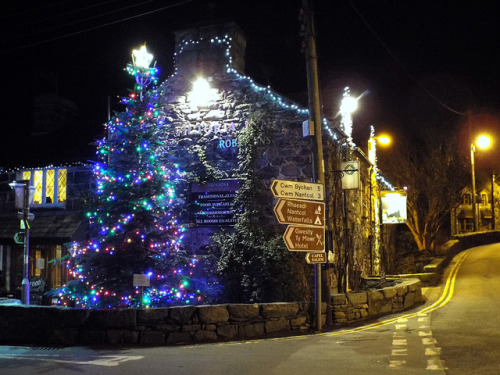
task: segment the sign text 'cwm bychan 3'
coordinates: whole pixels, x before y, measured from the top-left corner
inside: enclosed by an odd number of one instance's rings
[[[317,183],[299,182],[295,181],[279,180],[277,179],[272,182],[271,189],[274,196],[280,198],[299,199],[320,201],[324,201],[324,185]]]

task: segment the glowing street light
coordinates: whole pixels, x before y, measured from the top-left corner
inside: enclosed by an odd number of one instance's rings
[[[481,148],[482,149],[488,149],[491,144],[491,140],[489,136],[485,135],[482,135],[478,137],[476,141],[477,147]]]
[[[478,221],[476,203],[476,195],[475,172],[475,165],[474,154],[476,150],[476,146],[482,149],[490,148],[491,142],[491,138],[486,135],[481,135],[476,139],[476,143],[472,142],[470,147],[471,161],[471,168],[472,190],[472,202],[473,224],[473,231],[476,232],[478,228]]]
[[[368,146],[368,158],[371,163],[376,167],[376,149],[378,144],[379,144],[384,147],[390,145],[392,141],[392,139],[389,135],[385,134],[380,134],[382,135],[375,136],[375,130],[373,126],[371,126],[370,139],[369,137]]]
[[[341,121],[340,120],[341,127],[347,136],[347,141],[349,145],[353,146],[352,137],[352,113],[357,109],[358,105],[358,99],[351,96],[349,87],[345,87],[340,107],[340,111]]]
[[[392,141],[391,137],[387,135],[380,135],[375,138],[380,144],[385,146],[389,145]]]
[[[136,83],[136,89],[139,93],[140,102],[144,99],[143,94],[146,89],[151,83],[156,84],[158,79],[156,75],[158,72],[157,68],[153,67],[150,67],[151,63],[153,60],[153,55],[147,51],[146,46],[144,45],[137,49],[132,50],[132,63],[127,64],[126,70],[130,74],[135,77]]]

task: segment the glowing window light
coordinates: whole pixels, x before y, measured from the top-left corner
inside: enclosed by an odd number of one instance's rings
[[[41,204],[42,202],[42,198],[43,178],[43,171],[41,170],[35,170],[34,173],[34,184],[35,188],[34,201],[35,204]]]
[[[54,202],[54,194],[55,174],[55,170],[53,169],[49,169],[47,170],[46,171],[46,187],[45,198],[47,203],[51,203]]]

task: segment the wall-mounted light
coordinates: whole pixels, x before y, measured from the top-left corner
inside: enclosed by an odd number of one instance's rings
[[[199,77],[193,84],[192,91],[188,93],[188,99],[193,105],[200,106],[204,106],[208,104],[215,99],[215,94],[217,90],[210,86],[210,81],[212,81],[212,76],[207,79],[203,77]]]

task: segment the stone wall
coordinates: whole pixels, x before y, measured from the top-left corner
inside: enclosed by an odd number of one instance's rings
[[[171,345],[271,337],[278,335],[291,335],[310,331],[313,324],[314,310],[314,303],[302,302],[296,303],[240,304],[171,307],[167,308],[107,310],[91,310],[54,307],[11,305],[0,306],[0,344],[31,345],[96,345],[100,344],[113,345]],[[345,295],[334,295],[332,299],[334,327],[358,323],[377,317],[402,311],[419,305],[422,300],[419,280],[407,280],[402,283],[392,287],[360,293],[349,293]],[[326,303],[322,304],[322,321],[326,321]]]
[[[411,278],[411,280],[405,280],[395,286],[379,289],[356,293],[338,294],[332,296],[332,305],[333,323],[337,326],[347,324],[351,324],[371,318],[399,312],[409,309],[423,302],[421,290],[421,282]]]

